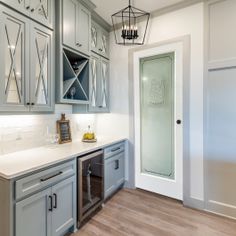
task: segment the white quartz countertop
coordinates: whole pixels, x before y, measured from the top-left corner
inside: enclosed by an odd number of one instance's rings
[[[0,177],[7,179],[12,179],[20,176],[61,162],[72,159],[76,157],[87,153],[116,143],[122,141],[126,140],[126,138],[116,138],[112,137],[100,138],[98,136],[98,141],[95,143],[85,143],[81,141],[74,141],[71,143],[64,144],[58,145],[60,144],[50,145],[46,146],[27,150],[13,153],[4,155],[0,155]]]

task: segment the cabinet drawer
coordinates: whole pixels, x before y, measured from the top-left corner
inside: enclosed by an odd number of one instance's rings
[[[106,149],[105,147],[104,154],[104,158],[107,159],[111,157],[112,157],[112,156],[124,151],[125,149],[125,143],[123,142],[107,147]]]
[[[125,176],[124,178],[125,173],[124,171],[125,169],[124,164],[125,154],[123,150],[122,152],[118,153],[118,154],[107,159],[105,159],[105,170],[104,174],[105,180],[104,186],[105,192],[105,198],[107,198],[109,196],[119,188],[125,181]]]
[[[68,162],[51,168],[32,175],[26,177],[16,181],[15,184],[15,196],[16,200],[20,199],[41,189],[51,185],[59,181],[75,174],[76,170],[76,164],[75,160]]]

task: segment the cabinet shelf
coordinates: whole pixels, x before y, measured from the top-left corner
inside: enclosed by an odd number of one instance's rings
[[[63,98],[66,102],[71,103],[84,103],[89,103],[89,82],[88,77],[89,79],[89,59],[86,58],[76,53],[64,48],[63,51]]]

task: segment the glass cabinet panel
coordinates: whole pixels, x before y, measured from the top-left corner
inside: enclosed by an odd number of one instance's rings
[[[24,92],[25,72],[24,68],[25,64],[25,26],[26,28],[25,22],[19,20],[9,14],[2,13],[3,15],[3,21],[4,21],[2,30],[3,34],[1,37],[3,37],[3,58],[4,56],[3,62],[4,66],[3,71],[4,75],[4,84],[3,89],[4,99],[3,104],[19,105],[24,104]]]
[[[31,80],[31,101],[34,106],[49,106],[50,108],[51,100],[51,48],[52,32],[36,24],[32,28],[32,37],[31,41],[32,51],[32,56],[31,63],[32,61]]]
[[[102,108],[108,108],[108,70],[109,64],[107,60],[103,59],[101,59],[101,73],[100,90],[100,102],[99,107]]]
[[[97,105],[98,99],[98,85],[99,67],[99,56],[92,54],[90,61],[91,73],[91,98],[90,96],[91,103],[91,107],[95,108],[98,104]]]
[[[2,2],[3,2],[7,5],[12,7],[13,8],[19,10],[17,11],[21,11],[21,13],[23,13],[27,15],[29,14],[30,6],[30,0],[2,0]]]
[[[91,30],[91,44],[92,50],[97,48],[98,46],[98,32],[97,27],[93,24],[92,23]]]
[[[50,16],[51,10],[51,0],[31,0],[30,3],[30,13],[31,17],[42,23],[47,25],[52,23],[51,20],[51,14]]]
[[[102,30],[100,38],[100,49],[99,49],[103,56],[108,57],[109,57],[108,46],[109,42],[108,41],[109,36],[104,32]]]

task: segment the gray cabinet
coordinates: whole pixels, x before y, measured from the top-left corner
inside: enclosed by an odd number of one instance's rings
[[[58,236],[63,235],[75,227],[76,221],[76,196],[75,161],[58,166],[34,175],[26,177],[16,182],[17,190],[17,194],[21,193],[26,183],[27,185],[27,191],[34,188],[42,183],[41,189],[44,186],[49,187],[41,192],[39,187],[37,192],[30,197],[25,196],[25,199],[16,202],[15,213],[15,222],[16,236]],[[61,181],[61,178],[68,176],[68,175],[72,176]]]
[[[30,42],[31,48],[30,59],[31,63],[30,74],[30,100],[32,105],[31,108],[32,111],[51,111],[53,106],[52,77],[52,31],[38,24],[31,22],[31,44]]]
[[[58,236],[62,235],[72,226],[73,226],[75,219],[75,209],[74,211],[75,205],[74,206],[75,200],[75,196],[74,194],[76,190],[74,177],[63,181],[52,187],[52,195],[54,199],[54,203],[52,215],[52,236]]]
[[[26,45],[29,45],[29,23],[28,19],[17,13],[7,8],[0,5],[0,54],[3,59],[0,65],[0,109],[4,111],[12,110],[17,111],[24,111],[29,110],[25,103],[29,98],[29,80],[25,78],[29,78],[29,70],[27,70],[26,66],[29,61],[29,52],[26,47]]]
[[[91,26],[91,50],[106,58],[109,58],[109,33],[99,25],[92,21]]]
[[[15,236],[47,236],[51,235],[50,229],[51,221],[51,211],[49,211],[49,197],[51,194],[51,189],[46,189],[48,190],[43,191],[28,198],[20,202],[16,203],[15,228],[15,232],[16,232]]]
[[[90,36],[91,18],[91,14],[89,10],[82,5],[79,1],[75,0],[63,0],[62,8],[62,12],[63,20],[62,18],[63,30],[63,44],[86,55],[90,55]]]
[[[109,112],[109,61],[106,59],[94,53],[91,54],[90,63],[90,100],[89,111],[92,112]]]
[[[18,13],[0,5],[0,53],[4,59],[0,66],[0,85],[1,83],[0,110],[3,111],[53,111],[52,82],[52,31],[32,21]]]
[[[0,2],[2,2],[13,8],[23,14],[46,26],[52,28],[53,28],[53,6],[54,0],[1,0]]]
[[[63,235],[69,228],[73,226],[75,218],[74,209],[73,211],[74,205],[75,178],[73,177],[68,179],[61,182],[53,187],[36,194],[26,199],[16,203],[16,236],[51,236],[49,235],[56,236]]]
[[[104,188],[104,195],[105,199],[109,197],[123,185],[125,181],[125,145],[124,143],[120,143],[109,147],[105,149],[104,154],[105,152],[104,159]]]

